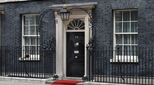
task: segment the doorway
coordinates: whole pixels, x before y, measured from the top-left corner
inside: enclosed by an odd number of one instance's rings
[[[85,59],[84,61],[85,57],[85,30],[84,32],[85,28],[85,24],[84,21],[83,21],[80,19],[73,19],[72,22],[71,20],[67,26],[66,31],[67,29],[66,34],[66,76],[69,77],[83,77],[84,75],[84,68],[85,64],[84,66],[85,62],[84,63]]]

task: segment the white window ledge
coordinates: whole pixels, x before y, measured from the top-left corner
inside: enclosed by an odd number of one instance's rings
[[[110,58],[110,62],[117,63],[138,63],[139,61],[138,56],[114,56],[111,60]]]
[[[22,61],[40,61],[40,55],[30,55],[30,57],[21,57],[17,60]]]

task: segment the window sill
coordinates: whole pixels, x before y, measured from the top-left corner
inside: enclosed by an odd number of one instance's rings
[[[111,63],[139,63],[139,61],[138,56],[116,56],[111,59],[110,60]]]
[[[21,57],[17,60],[22,61],[40,61],[40,56],[38,55],[31,55],[31,56],[27,58],[28,57]]]

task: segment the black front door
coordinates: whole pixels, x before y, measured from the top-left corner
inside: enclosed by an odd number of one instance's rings
[[[67,77],[83,77],[84,73],[84,53],[85,55],[84,48],[84,40],[85,42],[84,36],[84,32],[67,32],[67,67],[66,65],[67,69]]]

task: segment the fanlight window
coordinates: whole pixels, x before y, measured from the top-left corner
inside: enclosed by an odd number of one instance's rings
[[[85,29],[85,25],[83,21],[79,19],[75,19],[71,21],[68,25],[68,30],[84,30]]]

